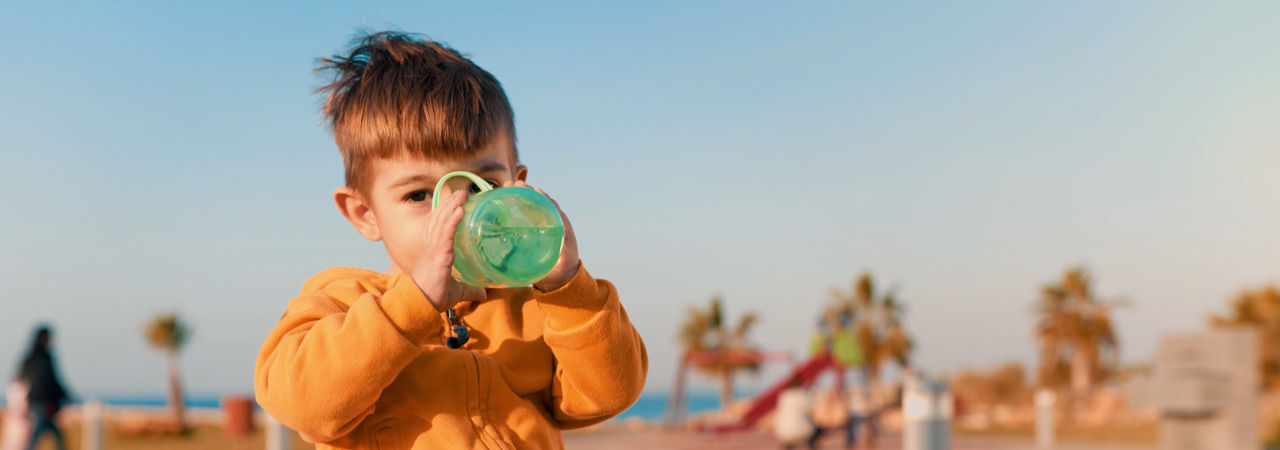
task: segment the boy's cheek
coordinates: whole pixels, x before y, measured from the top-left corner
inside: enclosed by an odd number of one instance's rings
[[[421,234],[399,236],[395,242],[388,242],[388,252],[394,263],[405,271],[410,271],[417,263],[424,241]]]

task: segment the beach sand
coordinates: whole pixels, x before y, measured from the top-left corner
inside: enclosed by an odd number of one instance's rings
[[[107,428],[103,429],[103,450],[112,450],[261,450],[265,449],[265,437],[262,429],[260,428],[244,439],[233,439],[225,435],[219,426],[197,425],[189,436],[137,437],[124,436]],[[72,450],[81,448],[82,433],[80,427],[72,426],[63,429],[67,442],[67,448]],[[307,443],[294,433],[292,450],[314,449],[313,445]],[[55,450],[54,440],[46,434],[37,449]]]
[[[726,448],[741,449],[781,449],[769,432],[757,431],[717,434],[663,428],[637,420],[606,423],[583,430],[567,431],[563,434],[566,448],[587,450],[634,449],[693,450]],[[165,417],[164,410],[155,408],[110,408],[103,427],[103,449],[156,450],[265,450],[265,439],[262,414],[258,414],[259,425],[252,434],[240,439],[231,438],[222,432],[220,411],[213,409],[192,409],[189,416],[195,430],[188,436],[129,436],[121,433],[119,424]],[[978,449],[1006,450],[1035,449],[1033,441],[1026,436],[976,435],[953,435],[953,450]],[[1055,448],[1059,450],[1140,450],[1153,449],[1156,445],[1136,443],[1061,442]],[[80,449],[82,434],[78,410],[70,408],[61,420],[69,449]],[[901,434],[890,432],[881,437],[874,447],[861,447],[865,449],[902,449]],[[819,449],[843,449],[843,436],[834,433],[821,439]],[[292,450],[314,449],[313,445],[304,441],[296,433],[292,433]],[[46,436],[39,449],[54,449],[52,439]]]

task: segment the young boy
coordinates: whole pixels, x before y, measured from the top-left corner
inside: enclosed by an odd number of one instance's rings
[[[532,286],[497,289],[470,288],[452,279],[453,237],[467,193],[465,178],[450,179],[451,190],[434,210],[430,205],[436,180],[450,170],[472,171],[496,186],[525,186],[529,168],[520,164],[516,153],[513,112],[497,79],[448,46],[399,33],[384,32],[358,38],[349,54],[321,60],[320,70],[334,73],[334,82],[320,89],[329,95],[323,109],[344,160],[346,185],[333,192],[339,211],[364,238],[384,244],[392,264],[386,273],[343,267],[327,269],[307,280],[261,348],[255,368],[255,395],[266,412],[322,448],[445,449],[563,448],[560,431],[601,422],[628,408],[641,393],[647,369],[646,351],[609,282],[593,278],[580,262],[573,230],[564,214],[565,247],[550,274]],[[458,349],[446,345],[457,323],[468,328],[469,339]]]

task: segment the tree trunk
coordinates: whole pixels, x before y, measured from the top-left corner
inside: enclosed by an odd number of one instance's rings
[[[1088,357],[1083,350],[1077,347],[1072,349],[1072,355],[1070,361],[1070,387],[1071,391],[1070,400],[1068,406],[1073,420],[1080,411],[1087,407],[1089,394],[1091,387],[1091,368],[1089,362]]]
[[[1071,388],[1074,394],[1080,396],[1087,394],[1091,387],[1091,368],[1089,362],[1088,355],[1081,349],[1073,349],[1070,365],[1071,379]]]
[[[720,386],[720,397],[721,411],[726,413],[733,400],[733,370],[726,368],[720,374],[721,381]]]
[[[168,395],[171,411],[173,421],[180,431],[184,431],[188,429],[187,423],[185,419],[185,401],[181,384],[180,372],[178,366],[176,354],[170,354],[167,359]]]
[[[679,361],[676,373],[675,385],[673,391],[669,394],[667,407],[664,416],[664,420],[668,426],[674,427],[678,427],[684,423],[685,417],[687,410],[687,404],[685,398],[685,380],[688,368],[687,365],[690,353],[687,350]]]
[[[1038,373],[1039,382],[1042,387],[1055,387],[1057,383],[1056,375],[1058,362],[1060,361],[1060,349],[1057,339],[1045,335],[1041,351],[1041,358]]]

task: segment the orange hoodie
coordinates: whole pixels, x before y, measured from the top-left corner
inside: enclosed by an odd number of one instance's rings
[[[391,276],[363,269],[331,268],[308,279],[264,344],[255,365],[255,395],[263,410],[321,448],[448,449],[563,448],[560,430],[585,426],[606,420],[630,406],[642,391],[647,369],[647,355],[640,337],[630,323],[611,282],[592,278],[582,266],[572,280],[561,288],[547,294],[530,287],[489,289],[487,302],[462,302],[454,308],[469,329],[470,339],[460,350],[444,346],[448,325],[443,313],[437,312],[408,275]]]

